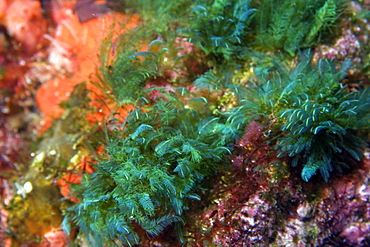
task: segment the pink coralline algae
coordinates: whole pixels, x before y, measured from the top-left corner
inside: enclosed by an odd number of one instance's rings
[[[293,246],[370,246],[370,160],[366,159],[362,164],[355,168],[348,174],[335,174],[327,184],[317,178],[308,183],[301,180],[295,167],[290,167],[282,161],[272,160],[268,156],[275,151],[263,142],[266,136],[262,135],[269,129],[253,121],[246,130],[246,133],[236,145],[233,158],[235,169],[232,173],[232,185],[215,188],[213,192],[223,191],[201,215],[198,224],[198,235],[194,234],[197,244],[189,246],[208,246],[209,243],[213,243],[217,246]]]
[[[277,242],[285,246],[364,246],[368,246],[370,238],[370,231],[369,227],[370,221],[369,213],[370,207],[370,194],[364,195],[363,191],[368,189],[370,161],[366,160],[361,168],[356,169],[345,177],[340,177],[334,178],[329,184],[318,184],[316,198],[308,198],[315,188],[311,184],[305,199],[298,204],[295,217],[287,220],[283,231],[277,233]],[[290,244],[295,239],[295,245]]]
[[[360,42],[351,30],[343,30],[342,36],[336,41],[334,45],[330,46],[326,45],[317,46],[314,58],[315,62],[319,59],[335,59],[343,61],[343,60],[352,59],[356,63],[362,62],[360,56],[361,51],[361,47]]]
[[[8,132],[4,129],[0,127],[0,173],[2,170],[2,174],[5,170],[11,170],[15,169],[14,164],[17,162],[15,162],[18,158],[21,140],[19,135],[16,133]]]

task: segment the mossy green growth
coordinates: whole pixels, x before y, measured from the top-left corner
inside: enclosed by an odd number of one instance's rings
[[[234,59],[242,54],[248,48],[245,42],[246,40],[247,28],[252,19],[255,9],[250,8],[250,0],[198,0],[195,1],[197,5],[191,10],[190,25],[190,29],[185,32],[185,35],[189,37],[189,41],[198,45],[205,53],[213,58],[219,64]]]
[[[175,71],[188,55],[180,55],[184,47],[180,47],[176,42],[174,35],[166,42],[161,39],[156,39],[150,42],[146,47],[131,43],[131,39],[138,41],[139,44],[144,42],[146,28],[142,27],[138,27],[125,33],[117,42],[118,44],[115,49],[116,55],[111,58],[112,44],[106,41],[101,47],[100,58],[102,65],[100,69],[101,74],[97,74],[101,81],[97,85],[101,88],[103,92],[113,92],[113,100],[119,105],[123,103],[135,103],[141,97],[145,97],[147,92],[144,90],[144,86],[150,81],[154,82],[157,79],[167,80],[164,78],[166,74]],[[174,80],[175,84],[187,83],[186,77],[178,80]],[[181,70],[187,72],[190,76],[191,72],[186,67]],[[106,93],[108,97],[112,95]]]
[[[145,26],[150,27],[150,31],[155,33],[163,38],[170,32],[172,32],[176,30],[175,29],[188,24],[187,23],[188,13],[193,6],[194,1],[190,0],[179,0],[175,1],[171,0],[126,0],[126,7],[138,13],[143,19],[145,23]]]
[[[286,122],[281,126],[281,130],[287,133],[280,140],[278,146],[279,152],[279,156],[286,156],[293,157],[292,163],[295,167],[299,162],[303,163],[302,178],[307,182],[318,170],[326,182],[329,178],[329,172],[336,170],[341,171],[348,168],[353,164],[360,160],[363,155],[363,149],[366,145],[365,141],[355,135],[355,130],[362,129],[368,129],[370,126],[369,120],[370,114],[370,91],[366,90],[359,92],[346,92],[344,87],[339,84],[339,80],[344,76],[349,62],[344,64],[338,73],[328,61],[320,60],[316,68],[314,68],[308,65],[300,70],[300,67],[296,73],[294,87],[281,101],[287,103],[288,108],[279,113],[279,118],[284,119]]]
[[[227,119],[212,116],[207,108],[207,102],[205,98],[192,98],[188,90],[181,88],[175,93],[167,93],[162,90],[163,98],[151,105],[141,107],[130,113],[121,131],[109,133],[107,149],[107,156],[101,157],[94,173],[84,177],[82,184],[76,186],[81,202],[69,208],[65,224],[71,219],[79,226],[81,235],[92,245],[97,246],[123,244],[131,246],[140,242],[138,235],[134,230],[139,226],[152,236],[157,236],[167,225],[174,224],[184,224],[183,211],[187,209],[188,199],[201,200],[197,192],[201,187],[204,179],[214,174],[226,164],[224,158],[230,151],[234,138],[234,127]],[[197,106],[196,110],[190,106]]]
[[[110,58],[111,45],[101,47],[100,59],[102,63],[100,70],[101,72],[101,82],[100,86],[104,88],[104,92],[112,90],[115,101],[120,104],[125,103],[134,103],[138,97],[143,96],[143,88],[148,79],[155,78],[158,74],[158,66],[160,59],[160,54],[164,51],[157,53],[150,49],[153,47],[150,44],[147,51],[138,51],[138,45],[129,43],[130,42],[126,39],[120,41],[119,53],[114,58]]]
[[[328,31],[329,28],[333,26],[335,22],[343,11],[347,2],[349,1],[343,0],[261,0],[258,9],[255,20],[257,25],[256,29],[257,33],[256,40],[259,47],[264,50],[281,51],[285,52],[291,56],[295,56],[298,49],[311,47],[318,43],[324,31]]]
[[[356,135],[356,130],[370,129],[370,90],[347,92],[345,87],[339,83],[346,75],[351,63],[350,61],[344,62],[340,70],[336,70],[331,62],[327,60],[319,60],[315,66],[311,61],[310,53],[306,52],[301,57],[301,62],[292,70],[285,69],[282,65],[276,62],[275,70],[271,69],[270,75],[262,79],[259,86],[252,88],[241,106],[236,108],[235,111],[266,118],[273,122],[271,130],[273,137],[277,139],[276,147],[279,157],[285,157],[290,159],[293,166],[302,165],[303,169],[301,175],[306,182],[319,171],[324,180],[328,181],[331,172],[335,170],[342,171],[361,159],[365,141]]]

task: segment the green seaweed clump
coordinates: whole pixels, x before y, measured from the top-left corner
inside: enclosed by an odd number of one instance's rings
[[[252,19],[255,9],[250,8],[250,0],[199,0],[197,5],[191,10],[190,25],[190,29],[185,33],[189,37],[189,41],[198,45],[205,53],[207,55],[213,56],[217,63],[221,63],[235,58],[248,48],[245,43],[247,35],[247,28]]]
[[[156,77],[158,74],[158,65],[160,58],[159,54],[151,50],[150,44],[147,51],[138,51],[138,47],[133,44],[120,44],[126,48],[120,52],[111,62],[109,58],[111,47],[103,47],[100,55],[103,66],[100,69],[102,74],[101,79],[103,83],[98,85],[107,88],[103,91],[108,91],[112,90],[116,102],[120,104],[125,103],[134,103],[137,98],[143,96],[143,88],[148,79]]]
[[[280,140],[278,145],[279,151],[279,156],[287,155],[292,158],[292,165],[296,166],[299,161],[303,162],[302,178],[307,181],[319,170],[325,181],[329,180],[329,173],[335,169],[339,171],[349,168],[349,165],[359,161],[363,155],[363,149],[366,145],[365,141],[356,135],[355,131],[359,129],[368,129],[370,126],[369,121],[370,91],[354,92],[349,93],[345,91],[345,87],[338,83],[344,76],[349,62],[345,63],[340,71],[336,72],[332,65],[326,60],[320,60],[315,70],[309,65],[303,68],[298,68],[297,75],[294,79],[298,82],[287,96],[282,99],[289,105],[289,108],[284,110],[279,113],[279,118],[283,119],[287,122],[281,126],[281,130],[287,133]]]
[[[229,154],[234,138],[233,125],[225,119],[218,117],[212,117],[207,109],[207,102],[205,98],[191,98],[189,91],[184,88],[179,88],[176,93],[161,92],[163,98],[150,105],[143,101],[145,106],[138,108],[130,113],[125,122],[122,131],[109,133],[106,157],[101,157],[95,173],[85,176],[81,185],[76,185],[82,202],[69,208],[69,216],[65,220],[66,225],[70,218],[79,226],[80,232],[92,246],[103,246],[103,243],[132,245],[140,242],[139,236],[136,232],[139,226],[152,236],[156,236],[167,226],[174,223],[179,227],[185,222],[182,218],[183,211],[187,209],[188,199],[200,200],[200,196],[196,192],[201,188],[204,181],[219,170],[226,163],[223,159],[225,155]]]
[[[164,37],[171,33],[179,26],[185,25],[187,22],[186,18],[189,11],[192,7],[194,1],[190,0],[179,0],[175,1],[171,0],[125,0],[126,4],[126,8],[131,9],[131,11],[136,12],[143,18],[146,27],[150,27],[147,29],[149,33]],[[119,2],[123,0],[115,0]]]
[[[324,180],[328,181],[331,172],[335,170],[342,171],[361,159],[366,142],[356,135],[356,130],[370,129],[370,97],[370,90],[348,92],[340,82],[346,75],[351,63],[349,60],[343,63],[341,68],[338,72],[329,60],[319,60],[314,67],[309,53],[305,52],[301,57],[301,61],[295,68],[290,71],[276,61],[275,69],[271,69],[270,75],[265,77],[261,84],[249,89],[249,93],[243,101],[241,106],[234,110],[239,113],[252,114],[255,118],[262,117],[270,120],[272,126],[270,130],[271,138],[275,140],[278,157],[289,157],[293,166],[302,165],[303,169],[301,173],[303,180],[307,181],[319,171]]]
[[[280,50],[286,52],[291,56],[295,55],[298,49],[303,48],[308,48],[314,46],[320,38],[320,35],[331,27],[333,27],[335,22],[343,11],[346,1],[344,0],[300,0],[296,1],[276,0],[262,0],[258,9],[256,16],[257,32],[256,40],[258,45],[266,50],[271,50],[275,51]]]

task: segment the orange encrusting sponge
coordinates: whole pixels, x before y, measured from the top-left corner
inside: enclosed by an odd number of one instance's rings
[[[95,76],[97,66],[99,66],[98,54],[101,43],[112,31],[114,34],[113,41],[118,34],[122,34],[126,30],[135,27],[139,19],[137,15],[129,16],[116,13],[108,14],[100,18],[96,18],[84,23],[80,23],[76,15],[71,13],[68,17],[61,20],[56,30],[55,35],[51,40],[51,49],[50,53],[53,54],[52,63],[55,63],[55,67],[61,67],[67,71],[66,76],[52,79],[39,88],[36,97],[37,104],[40,110],[45,115],[44,125],[41,131],[47,129],[51,124],[51,119],[60,117],[64,110],[58,104],[68,99],[76,85],[87,80],[87,88],[91,92],[92,101],[100,100],[105,98],[104,94],[95,86],[89,82],[90,78]],[[112,113],[102,109],[96,109],[100,110],[98,120],[101,120],[102,110],[107,118]],[[124,23],[124,29],[121,28],[120,23]],[[89,116],[89,120],[92,121],[92,116]],[[63,64],[56,64],[60,61]]]

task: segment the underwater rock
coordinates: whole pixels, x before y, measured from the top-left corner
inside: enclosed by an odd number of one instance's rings
[[[243,137],[238,143],[233,153],[238,154],[234,158],[234,169],[239,172],[232,173],[233,182],[223,188],[224,193],[216,193],[221,189],[216,187],[212,193],[218,194],[210,206],[203,211],[196,224],[200,235],[197,240],[209,243],[216,243],[222,246],[333,246],[367,246],[369,240],[370,204],[370,189],[369,185],[370,177],[370,160],[366,159],[348,174],[335,174],[328,183],[317,179],[307,183],[297,177],[297,171],[288,171],[284,177],[273,179],[273,169],[269,169],[263,164],[268,162],[265,151],[254,149],[261,145],[262,134],[264,127],[252,122]],[[244,175],[239,171],[244,168],[248,172]],[[266,169],[256,169],[256,163]],[[254,162],[248,159],[252,153]],[[268,147],[264,147],[267,152],[272,152]],[[284,170],[283,162],[280,166],[280,170]]]

